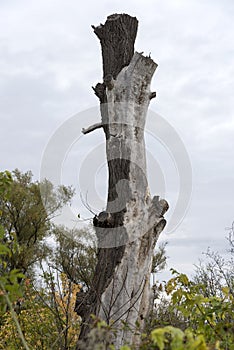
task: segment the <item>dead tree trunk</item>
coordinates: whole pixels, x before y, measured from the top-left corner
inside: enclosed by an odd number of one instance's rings
[[[168,207],[166,200],[159,200],[158,196],[151,198],[148,187],[146,172],[146,162],[144,138],[144,128],[148,106],[151,98],[155,97],[156,93],[150,91],[151,80],[157,65],[152,59],[134,51],[134,44],[136,36],[138,23],[137,19],[125,14],[115,14],[108,17],[105,24],[93,28],[101,43],[103,62],[103,83],[98,83],[94,90],[100,101],[102,122],[83,130],[84,134],[103,126],[106,137],[106,153],[109,173],[108,196],[106,211],[101,213],[94,218],[93,222],[98,240],[98,261],[91,289],[82,300],[77,302],[76,311],[82,318],[84,322],[81,330],[80,339],[85,339],[89,328],[90,314],[95,314],[109,323],[112,319],[118,330],[117,338],[114,342],[117,349],[126,342],[137,344],[138,340],[131,332],[121,329],[121,321],[125,321],[132,327],[138,322],[142,328],[148,311],[150,295],[150,278],[153,252],[157,240],[166,223],[163,216]]]

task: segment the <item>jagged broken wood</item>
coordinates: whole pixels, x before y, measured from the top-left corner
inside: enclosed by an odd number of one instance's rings
[[[134,51],[134,45],[138,23],[137,19],[125,14],[116,14],[108,17],[104,25],[93,28],[101,43],[103,62],[103,82],[97,84],[93,91],[99,97],[102,122],[83,130],[84,134],[103,126],[106,138],[106,154],[109,174],[107,206],[105,211],[94,217],[93,222],[98,240],[98,260],[95,273],[91,287],[82,300],[76,303],[76,311],[82,318],[83,322],[80,335],[80,340],[85,340],[89,330],[90,315],[94,314],[103,319],[108,323],[112,321],[117,330],[117,337],[113,341],[117,350],[125,343],[139,344],[139,336],[122,327],[123,320],[133,327],[137,322],[142,330],[148,312],[150,301],[150,278],[153,254],[156,242],[166,223],[163,216],[169,207],[165,200],[160,200],[158,196],[151,197],[148,186],[146,171],[146,161],[144,137],[144,129],[148,107],[151,99],[155,97],[156,93],[150,91],[150,84],[157,65],[150,57]]]

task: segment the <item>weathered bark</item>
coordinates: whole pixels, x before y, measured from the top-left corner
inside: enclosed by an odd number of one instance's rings
[[[134,45],[138,24],[137,19],[124,14],[120,15],[116,14],[108,17],[106,23],[93,29],[100,40],[102,49],[104,78],[102,83],[97,84],[94,90],[100,101],[102,122],[83,130],[84,134],[102,126],[106,136],[106,153],[109,173],[108,196],[106,211],[99,214],[93,220],[99,245],[98,252],[98,261],[92,287],[83,299],[77,302],[76,311],[82,318],[84,322],[81,330],[80,339],[85,339],[89,328],[90,314],[94,314],[108,322],[113,321],[118,330],[118,334],[115,344],[117,349],[126,342],[133,342],[137,345],[138,338],[128,331],[121,329],[121,321],[126,321],[133,327],[138,321],[142,328],[148,311],[150,295],[150,279],[153,251],[157,240],[166,223],[163,216],[168,207],[167,202],[156,196],[151,199],[148,187],[146,172],[146,162],[144,138],[144,129],[147,111],[151,98],[155,97],[156,93],[150,91],[150,83],[157,65],[152,59],[134,51]]]

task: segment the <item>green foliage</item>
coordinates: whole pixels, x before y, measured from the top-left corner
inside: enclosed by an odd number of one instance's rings
[[[154,344],[161,350],[199,350],[206,350],[207,348],[203,335],[194,336],[192,332],[187,330],[184,332],[177,328],[170,326],[166,326],[168,327],[160,328],[156,329],[151,332],[151,338]]]
[[[18,243],[14,234],[13,233],[7,241],[5,234],[5,229],[0,223],[0,291],[0,330],[2,330],[2,325],[4,322],[4,317],[8,308],[11,318],[17,330],[18,338],[23,345],[24,349],[28,350],[28,347],[19,324],[16,314],[14,310],[13,305],[22,295],[22,289],[19,281],[23,279],[24,275],[17,269],[8,269],[8,265],[7,262],[11,259],[12,255],[20,250]],[[6,171],[0,173],[0,202],[4,201],[8,201],[10,197],[10,189],[13,181],[10,172]],[[0,218],[2,219],[4,213],[0,209]]]
[[[172,272],[175,277],[168,281],[166,287],[166,291],[171,298],[172,307],[178,309],[183,316],[188,319],[188,328],[196,334],[199,335],[203,335],[209,344],[215,344],[216,341],[220,341],[221,347],[226,347],[234,344],[234,326],[233,322],[234,318],[234,299],[228,287],[224,286],[222,289],[222,296],[206,296],[206,286],[202,284],[197,284],[194,282],[189,280],[185,274],[180,274],[173,269]]]
[[[4,227],[0,224],[0,318],[5,311],[7,307],[6,293],[10,302],[15,302],[22,294],[22,290],[19,284],[19,280],[24,278],[24,275],[17,269],[13,269],[9,270],[7,262],[11,259],[12,255],[19,252],[20,248],[14,235],[11,236],[11,239],[6,240]],[[10,171],[6,171],[4,172],[0,172],[0,192],[1,200],[7,201],[10,196],[10,189],[13,181]],[[0,218],[5,214],[0,210]]]
[[[1,198],[8,198],[9,194],[9,190],[10,186],[12,183],[12,176],[10,172],[6,170],[7,171],[1,172],[0,173],[0,194]]]
[[[23,292],[20,283],[19,285],[19,280],[22,280],[24,278],[24,274],[22,274],[20,270],[16,269],[8,270],[6,261],[11,258],[12,254],[19,249],[18,243],[13,236],[13,241],[5,243],[3,238],[4,236],[4,231],[2,227],[0,227],[0,318],[6,310],[7,306],[6,293],[11,303],[14,302],[20,297],[22,297]]]
[[[33,275],[30,271],[38,260],[40,263],[45,256],[46,247],[43,241],[53,227],[50,220],[61,208],[69,202],[73,194],[73,189],[64,186],[54,189],[52,184],[45,180],[42,184],[32,181],[32,174],[28,172],[24,174],[16,170],[12,174],[7,171],[0,173],[0,303],[0,349],[28,349],[28,343],[32,348],[43,349],[52,348],[53,343],[56,343],[54,348],[59,349],[61,343],[61,349],[75,347],[77,337],[79,333],[79,323],[78,316],[73,312],[77,290],[73,284],[69,282],[70,289],[66,287],[66,294],[64,289],[66,284],[64,279],[59,278],[62,283],[61,290],[64,295],[59,294],[54,287],[46,291],[41,288],[39,292],[32,288],[24,288],[23,283],[25,276],[21,271],[27,272],[27,275]]]
[[[9,256],[8,254],[7,265],[9,270],[18,269],[25,273],[32,269],[36,262],[44,257],[47,250],[45,249],[44,239],[50,232],[52,225],[50,220],[61,208],[71,200],[74,192],[70,187],[61,186],[55,189],[50,182],[45,180],[43,183],[33,182],[31,172],[22,173],[16,169],[12,174],[5,172],[0,174],[0,183],[1,187],[0,196],[0,223],[4,231],[4,241],[10,244],[16,239],[21,249],[16,251]]]

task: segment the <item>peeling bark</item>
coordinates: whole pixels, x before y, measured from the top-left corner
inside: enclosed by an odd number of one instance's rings
[[[150,91],[150,84],[157,65],[152,59],[134,51],[134,45],[138,23],[137,19],[125,14],[116,14],[108,17],[104,25],[93,28],[101,43],[103,62],[103,82],[93,88],[100,101],[102,122],[83,130],[87,133],[99,127],[103,127],[106,138],[106,153],[109,173],[107,206],[105,211],[96,216],[93,220],[98,240],[98,261],[91,289],[81,301],[77,302],[76,311],[82,318],[84,322],[81,329],[80,339],[84,340],[89,329],[90,314],[94,314],[108,322],[113,321],[118,330],[118,335],[114,343],[117,349],[126,342],[137,344],[139,340],[137,336],[126,330],[121,329],[121,321],[128,322],[132,327],[138,322],[142,328],[149,308],[150,296],[150,277],[153,253],[156,242],[166,223],[163,216],[168,208],[166,200],[160,200],[158,196],[151,198],[148,187],[146,171],[146,162],[144,136],[144,129],[147,111],[151,99],[156,97],[156,93]]]

